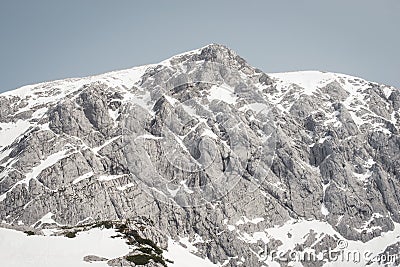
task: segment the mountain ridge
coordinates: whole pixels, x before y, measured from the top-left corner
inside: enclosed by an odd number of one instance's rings
[[[216,43],[211,43],[200,48],[191,50],[174,55],[157,63],[153,63],[136,66],[129,68],[117,70],[107,71],[106,72],[97,74],[80,77],[70,77],[52,80],[29,84],[5,91],[0,93],[0,95],[7,96],[13,92],[15,93],[43,85],[44,86],[48,84],[56,83],[64,81],[75,81],[84,79],[88,79],[89,83],[91,78],[100,79],[104,77],[112,76],[112,74],[116,74],[130,71],[136,69],[152,67],[159,65],[168,64],[172,60],[183,56],[184,57],[193,54],[197,53],[204,49],[217,49],[221,48],[226,51],[235,55],[238,54],[233,50],[224,45]],[[353,79],[360,79],[366,81],[368,79],[352,75],[341,73],[328,71],[314,70],[304,70],[281,72],[264,72],[267,74],[273,75],[286,74],[305,73],[305,74],[313,72],[328,73],[338,75],[346,76]],[[396,87],[387,84],[371,81],[370,82],[384,86],[392,88]],[[257,69],[261,72],[264,71]]]

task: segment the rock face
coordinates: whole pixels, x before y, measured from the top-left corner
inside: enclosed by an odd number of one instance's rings
[[[397,231],[400,220],[400,161],[399,115],[400,93],[397,89],[341,74],[314,72],[267,74],[251,66],[234,52],[223,46],[214,44],[172,58],[161,63],[79,79],[64,80],[28,86],[0,95],[0,221],[9,225],[34,225],[50,212],[58,224],[73,226],[82,221],[120,220],[144,217],[152,222],[152,231],[144,234],[167,250],[168,238],[176,240],[187,238],[197,250],[197,255],[224,266],[264,266],[272,262],[265,250],[301,251],[307,248],[317,253],[327,248],[335,248],[337,239],[360,240],[367,246],[390,231]],[[400,240],[393,240],[377,249],[379,253]],[[322,265],[323,261],[303,263],[305,265]]]

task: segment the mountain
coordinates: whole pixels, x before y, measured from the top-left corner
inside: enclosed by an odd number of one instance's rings
[[[320,266],[339,263],[358,266],[400,263],[397,255],[400,248],[400,152],[399,121],[400,93],[398,89],[342,74],[313,71],[267,74],[253,67],[233,51],[222,45],[212,44],[200,49],[178,55],[160,63],[83,78],[61,80],[26,86],[0,95],[0,218],[1,224],[0,259],[8,259],[7,266],[72,266],[85,266],[91,262],[104,266],[185,266],[188,262],[200,266]],[[79,244],[86,244],[69,259],[57,255],[78,249]],[[29,264],[24,261],[24,254],[32,259]],[[60,253],[52,250],[60,246],[64,248]],[[298,258],[305,254],[316,258]],[[100,243],[106,247],[96,250]],[[15,243],[11,248],[7,240]]]

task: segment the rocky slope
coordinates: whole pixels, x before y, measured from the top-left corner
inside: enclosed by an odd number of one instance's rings
[[[320,266],[328,261],[323,252],[328,249],[372,250],[374,255],[399,249],[400,236],[399,124],[400,90],[391,87],[340,74],[313,71],[275,74],[267,74],[251,66],[234,52],[224,46],[213,44],[203,48],[176,56],[160,63],[91,77],[63,80],[27,86],[0,95],[0,217],[3,227],[33,230],[38,233],[43,228],[58,228],[62,225],[70,227],[101,221],[144,220],[138,228],[134,222],[132,227],[165,251],[172,240],[180,242],[199,257],[208,259],[217,266],[269,266],[290,264],[287,257],[291,251],[310,251],[322,257],[318,260],[301,262],[306,266]],[[287,256],[275,260],[270,256],[273,249]],[[132,264],[120,258],[108,263]],[[43,218],[51,216],[52,223],[42,224]],[[160,265],[150,259],[150,265]],[[367,264],[367,258],[359,264]]]

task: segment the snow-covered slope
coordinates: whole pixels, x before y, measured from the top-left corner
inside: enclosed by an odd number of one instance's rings
[[[27,267],[36,266],[49,267],[58,266],[69,267],[74,266],[78,267],[97,266],[108,266],[105,261],[94,262],[92,263],[83,261],[84,257],[88,255],[95,255],[104,258],[115,258],[126,255],[129,251],[128,246],[122,238],[110,238],[116,234],[115,230],[102,229],[95,229],[79,234],[74,238],[68,238],[61,236],[27,236],[25,233],[9,229],[0,228],[0,254],[2,266],[15,267]]]

